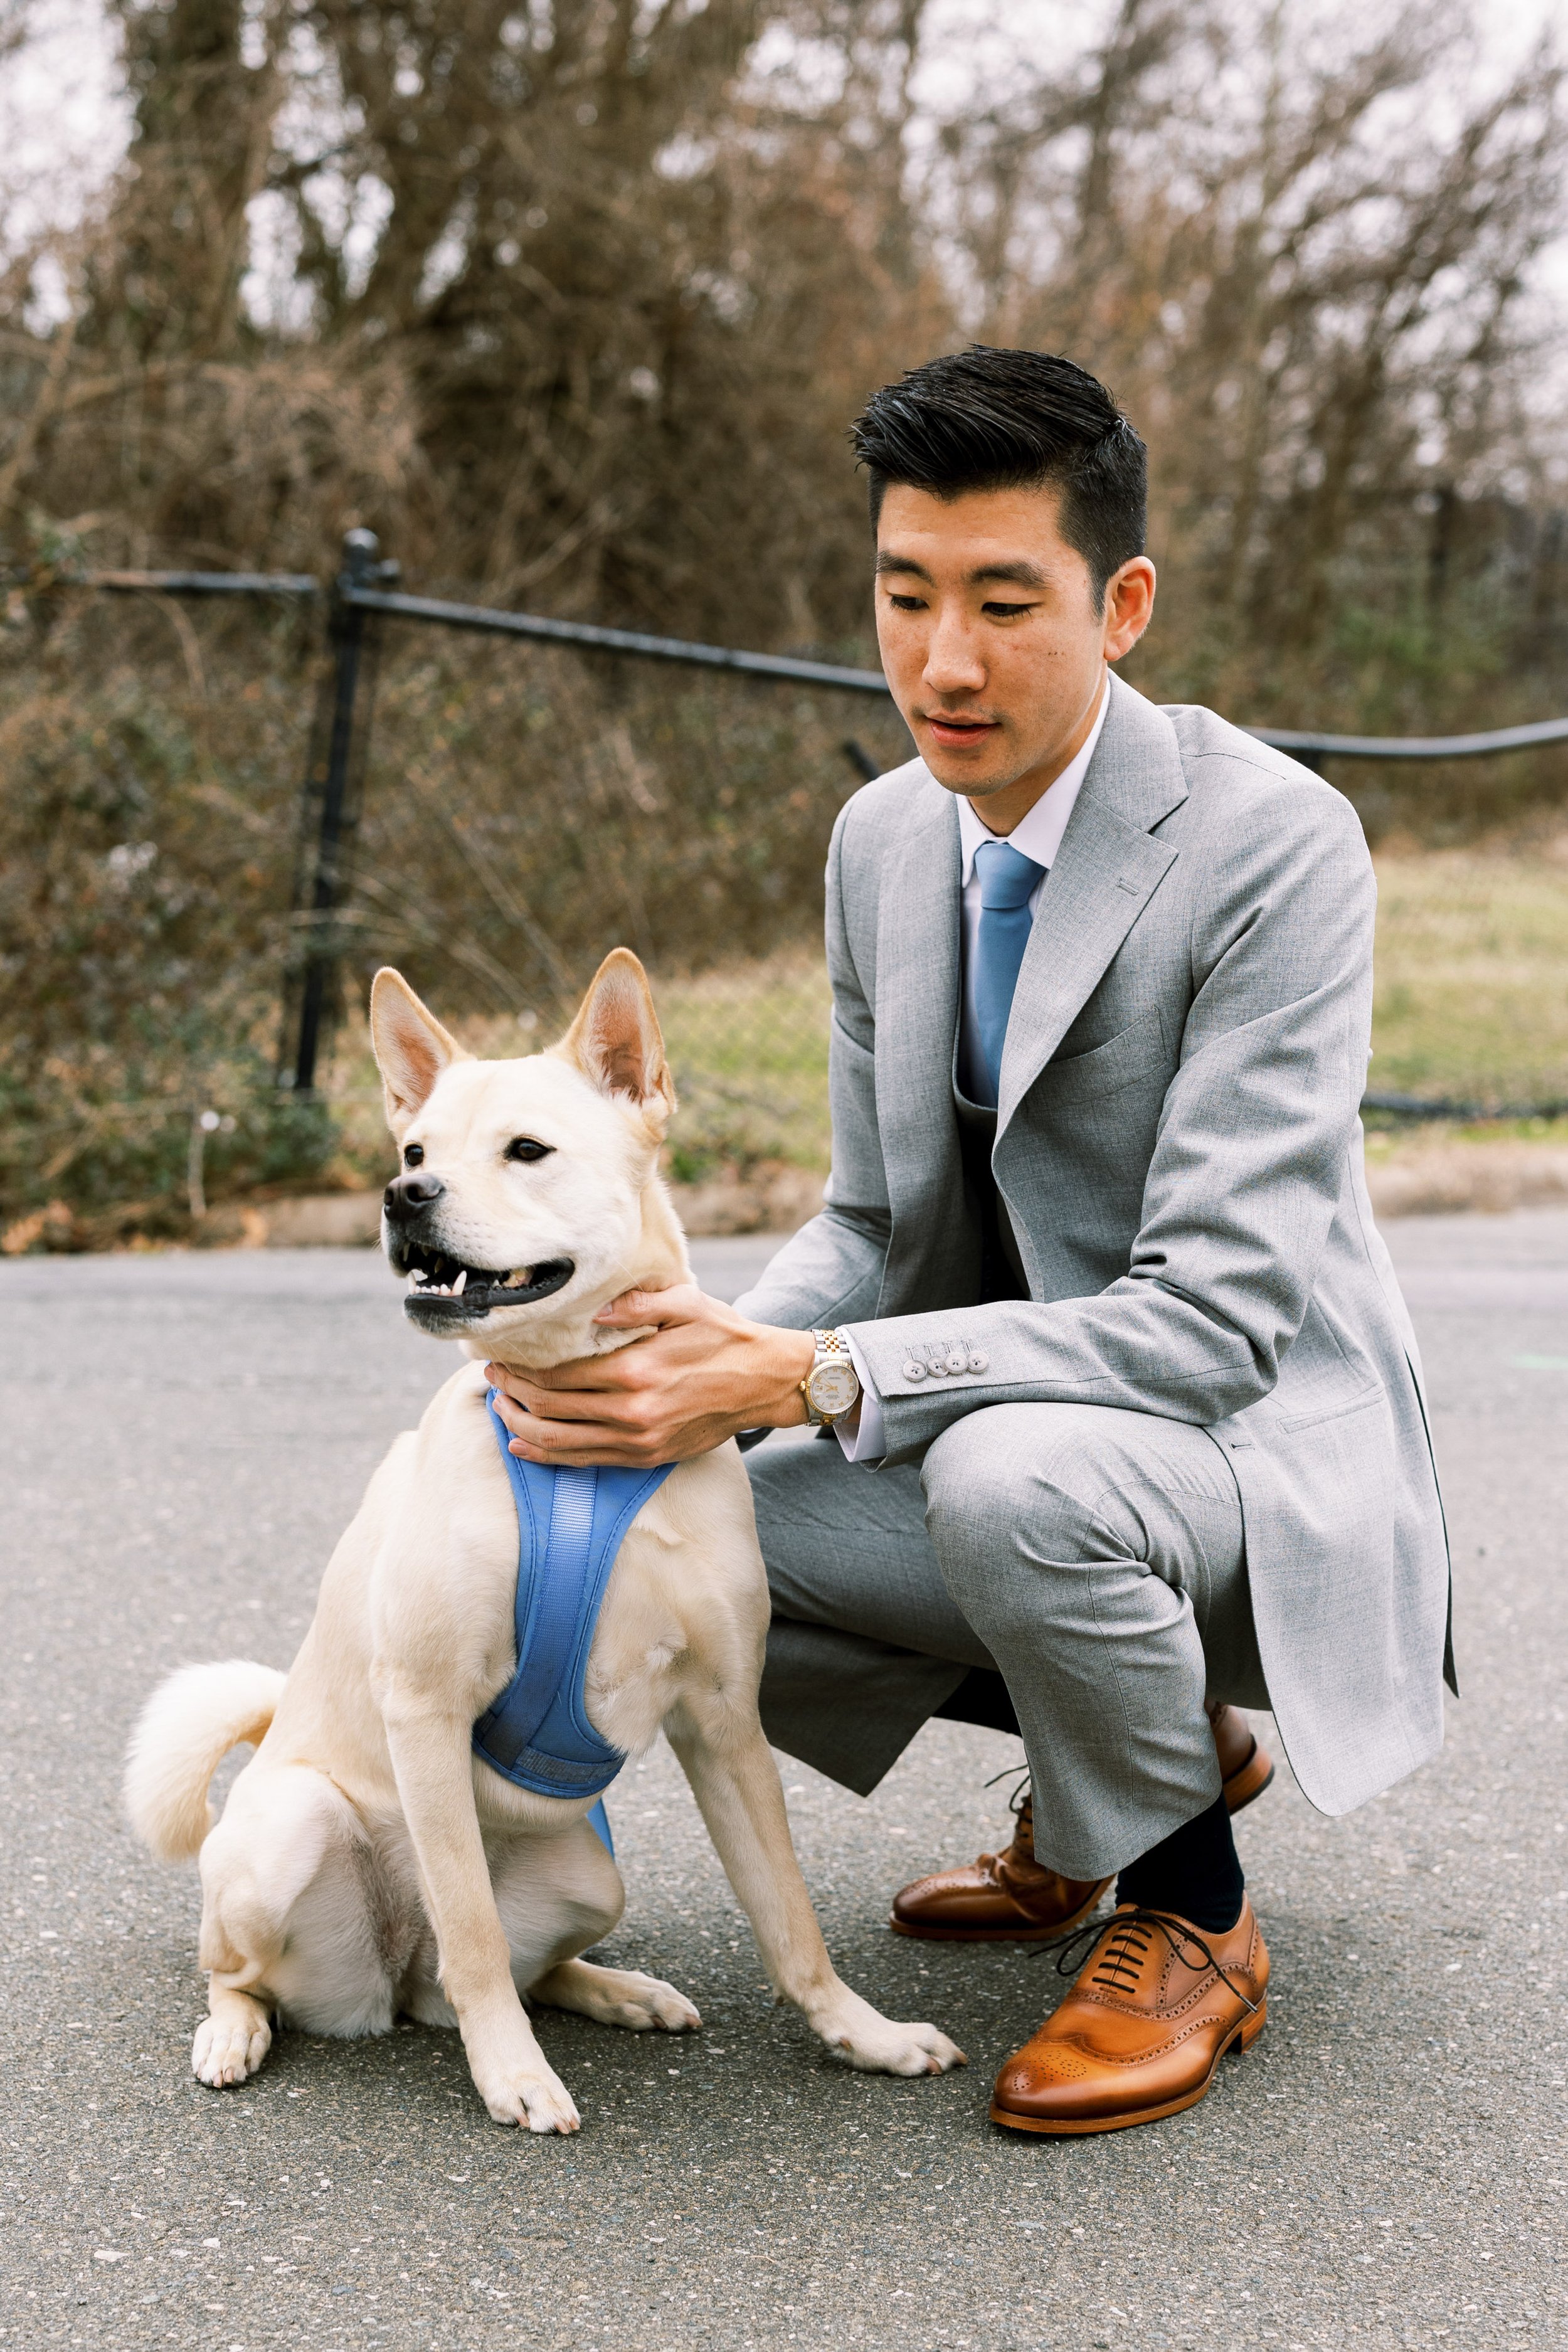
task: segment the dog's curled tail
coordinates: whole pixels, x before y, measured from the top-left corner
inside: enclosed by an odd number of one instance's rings
[[[282,1672],[252,1662],[232,1661],[182,1668],[166,1678],[151,1697],[133,1730],[127,1759],[123,1795],[133,1829],[157,1859],[168,1862],[189,1858],[198,1851],[215,1818],[207,1798],[209,1783],[224,1756],[239,1743],[259,1744],[272,1720],[286,1678]]]

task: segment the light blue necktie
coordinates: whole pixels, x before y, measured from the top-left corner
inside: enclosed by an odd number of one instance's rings
[[[1029,899],[1047,869],[1004,841],[989,841],[977,849],[973,866],[980,881],[982,910],[978,929],[973,981],[973,1003],[989,1092],[982,1098],[987,1108],[998,1102],[1000,1065],[1013,996],[1032,926]]]

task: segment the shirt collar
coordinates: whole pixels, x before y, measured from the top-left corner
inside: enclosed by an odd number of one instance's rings
[[[1087,739],[1073,759],[1005,839],[1019,852],[1047,869],[1053,863],[1104,725],[1110,699],[1108,677],[1103,685],[1100,707]],[[973,878],[975,853],[984,843],[1002,837],[994,834],[975,813],[969,800],[960,793],[958,806],[962,854],[961,889],[966,888]]]

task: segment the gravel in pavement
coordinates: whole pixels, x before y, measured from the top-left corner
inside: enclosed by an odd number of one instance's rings
[[[416,1415],[446,1366],[400,1319],[395,1287],[374,1255],[328,1252],[20,1262],[0,1266],[5,1955],[0,2164],[0,2345],[481,2352],[519,2344],[585,2352],[844,2346],[884,2352],[1030,2352],[1047,2347],[1566,2346],[1563,1944],[1567,1920],[1568,1215],[1531,1211],[1498,1220],[1411,1220],[1390,1229],[1426,1349],[1455,1549],[1462,1700],[1440,1761],[1346,1821],[1313,1814],[1282,1773],[1237,1832],[1276,1965],[1268,2031],[1198,2108],[1155,2128],[1066,2143],[1002,2137],[984,2119],[989,2078],[1058,1994],[1049,1958],[897,1939],[884,1927],[894,1886],[1005,1834],[1005,1791],[983,1784],[1017,1759],[1016,1741],[932,1724],[868,1803],[784,1759],[795,1838],[838,1966],[889,2012],[933,2018],[969,2051],[969,2072],[912,2084],[847,2074],[767,1999],[746,1932],[670,1757],[659,1750],[609,1795],[629,1909],[606,1954],[671,1978],[703,2011],[701,2035],[668,2042],[546,2012],[540,2032],[585,2118],[570,2142],[504,2133],[484,2117],[454,2036],[411,2026],[356,2045],[285,2033],[253,2083],[214,2094],[187,2070],[200,2000],[195,1872],[158,1870],[132,1843],[115,1795],[126,1730],[153,1681],[179,1662],[244,1654],[287,1664],[330,1549],[389,1437]],[[703,1278],[738,1290],[763,1244],[699,1244]]]

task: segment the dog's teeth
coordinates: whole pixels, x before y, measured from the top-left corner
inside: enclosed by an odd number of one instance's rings
[[[468,1277],[468,1269],[461,1269],[451,1287],[453,1296],[461,1296],[465,1289]]]

